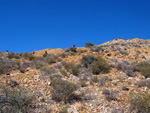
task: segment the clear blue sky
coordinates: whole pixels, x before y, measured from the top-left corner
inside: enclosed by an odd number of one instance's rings
[[[75,44],[78,47],[83,47],[86,42],[91,42],[97,45],[104,42],[112,40],[120,36],[124,39],[136,38],[149,39],[150,37],[150,0],[0,0],[0,51],[4,51],[8,50],[14,52],[31,52],[35,50],[39,50],[47,48],[62,48],[64,49],[70,47]]]

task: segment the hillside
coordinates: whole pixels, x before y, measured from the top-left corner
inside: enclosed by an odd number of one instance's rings
[[[136,38],[128,40],[117,39],[95,46],[79,48],[69,48],[65,50],[61,49],[46,49],[39,51],[35,51],[31,53],[18,53],[0,52],[0,82],[1,80],[0,89],[0,112],[10,113],[10,111],[14,113],[19,111],[23,113],[27,112],[32,113],[101,113],[150,113],[150,44],[150,40],[144,40]]]

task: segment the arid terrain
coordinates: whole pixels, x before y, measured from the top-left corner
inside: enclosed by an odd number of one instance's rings
[[[38,51],[34,51],[31,53],[13,53],[8,51],[6,52],[0,52],[0,113],[27,113],[25,112],[33,113],[150,113],[150,40],[144,40],[135,38],[130,40],[117,39],[98,45],[94,45],[91,43],[86,43],[84,48],[74,48],[72,47],[64,50],[59,48],[60,49],[46,49]]]

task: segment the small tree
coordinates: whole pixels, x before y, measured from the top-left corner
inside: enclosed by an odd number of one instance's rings
[[[92,43],[85,43],[85,47],[91,47],[95,45]]]
[[[121,35],[119,38],[118,36],[118,39],[122,39]]]
[[[46,50],[45,53],[44,52],[43,57],[46,57],[48,54]]]

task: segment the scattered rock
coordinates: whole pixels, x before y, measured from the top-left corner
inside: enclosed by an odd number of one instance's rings
[[[139,80],[138,83],[138,87],[141,87],[146,86],[146,80]]]
[[[146,81],[146,85],[149,89],[150,87],[150,78],[147,78]]]
[[[122,86],[122,90],[128,91],[130,89],[126,86]]]
[[[110,79],[109,77],[108,81],[112,81],[111,77]]]
[[[42,98],[41,97],[40,102],[45,102],[45,100],[46,99]]]
[[[108,89],[104,88],[102,92],[102,94],[106,95],[110,95],[110,91]]]
[[[15,86],[19,85],[16,80],[12,79],[11,79],[9,83],[9,84],[11,87],[15,87]]]
[[[99,86],[103,86],[105,84],[105,80],[103,79],[99,79]]]

